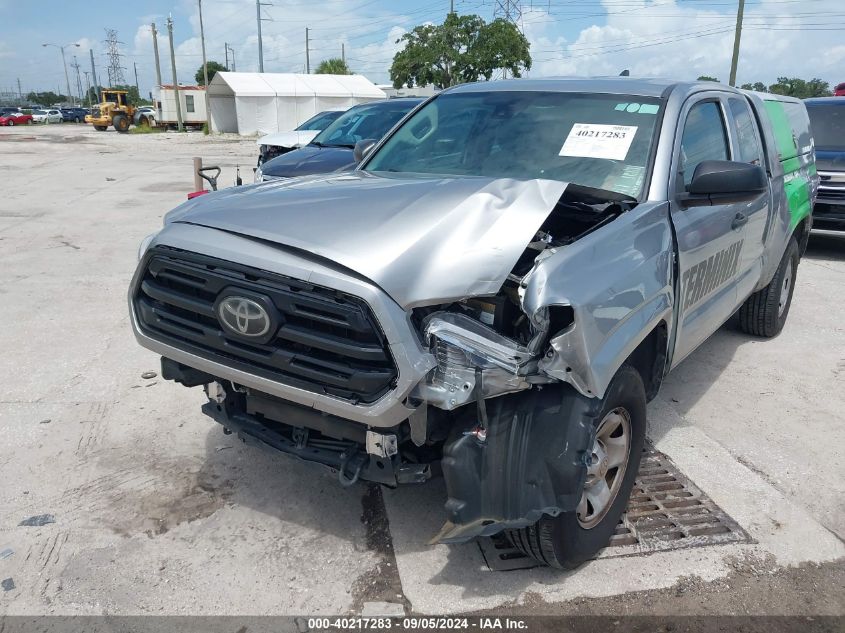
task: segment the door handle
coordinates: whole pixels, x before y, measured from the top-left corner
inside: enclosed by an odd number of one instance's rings
[[[748,222],[748,218],[744,213],[738,212],[735,216],[732,222],[731,227],[733,229],[738,229],[744,225]]]

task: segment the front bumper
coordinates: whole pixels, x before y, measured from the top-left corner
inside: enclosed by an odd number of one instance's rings
[[[845,230],[845,172],[819,171],[820,181],[817,197],[813,211],[813,228],[823,230]]]
[[[384,334],[398,370],[396,386],[376,401],[368,404],[355,404],[343,399],[313,392],[233,368],[227,365],[178,348],[147,335],[140,328],[133,300],[143,276],[146,260],[139,265],[129,289],[129,307],[133,331],[140,345],[164,357],[213,376],[319,411],[376,428],[390,428],[408,419],[415,412],[415,405],[409,401],[411,391],[435,365],[435,358],[424,349],[415,335],[407,313],[384,292],[366,280],[259,241],[222,231],[199,226],[174,223],[166,226],[150,243],[150,247],[167,246],[249,266],[344,292],[362,299],[370,306]]]

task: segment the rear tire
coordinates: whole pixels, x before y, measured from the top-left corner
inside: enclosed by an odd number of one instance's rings
[[[118,114],[114,116],[112,123],[116,131],[120,133],[124,133],[128,132],[130,124],[129,120],[127,116],[123,114]]]
[[[14,121],[10,119],[7,124],[9,126],[14,126],[15,124],[15,122]]]
[[[596,436],[592,447],[591,462],[587,469],[581,501],[576,509],[553,517],[546,514],[532,526],[506,532],[513,545],[523,553],[546,565],[561,569],[573,569],[596,555],[609,541],[626,507],[638,470],[645,438],[646,418],[646,397],[644,385],[639,372],[626,364],[619,370],[609,386],[598,413],[593,420]],[[623,457],[617,467],[610,466]]]
[[[767,286],[753,294],[744,302],[739,311],[739,320],[741,329],[751,335],[768,338],[773,337],[780,333],[784,326],[790,309],[795,283],[800,254],[798,243],[795,238],[791,238],[775,275]]]
[[[96,131],[106,131],[108,126],[95,125],[93,126]]]

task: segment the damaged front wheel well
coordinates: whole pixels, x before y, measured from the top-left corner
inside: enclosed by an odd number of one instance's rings
[[[625,362],[635,368],[641,375],[645,388],[647,401],[651,401],[656,397],[665,374],[665,367],[667,355],[668,333],[667,323],[661,321],[646,337],[631,354]]]

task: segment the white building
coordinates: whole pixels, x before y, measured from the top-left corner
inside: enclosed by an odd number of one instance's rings
[[[354,105],[385,98],[385,93],[361,75],[322,75],[278,73],[217,72],[208,87],[211,129],[215,132],[233,132],[247,136],[291,130],[317,113],[328,110],[345,110]]]
[[[189,126],[202,126],[207,120],[205,97],[205,90],[204,86],[184,85],[179,85],[179,99],[181,104],[183,123]],[[156,96],[155,106],[157,110],[156,118],[158,125],[177,125],[177,117],[175,91],[172,85],[161,85]]]

